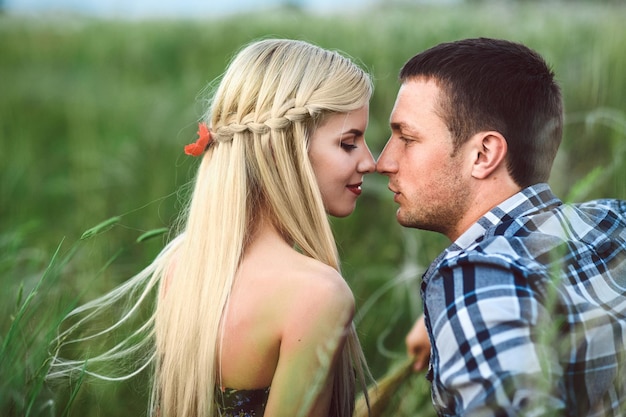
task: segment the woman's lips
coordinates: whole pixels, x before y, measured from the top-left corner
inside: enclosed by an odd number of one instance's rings
[[[347,185],[347,188],[356,195],[358,196],[359,195],[363,192],[362,191],[361,187],[362,183],[357,183],[359,184],[353,184]]]

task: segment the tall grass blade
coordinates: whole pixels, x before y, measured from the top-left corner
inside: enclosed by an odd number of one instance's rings
[[[359,397],[357,401],[353,417],[381,417],[385,415],[385,411],[398,389],[413,373],[413,359],[409,358],[394,369],[385,374],[378,382],[368,389],[368,393],[370,404],[370,409],[368,414],[367,404],[364,396]]]
[[[89,229],[82,234],[80,239],[83,240],[87,239],[106,231],[121,221],[121,216],[116,216],[111,218],[110,218]]]
[[[139,236],[136,240],[137,243],[143,242],[150,239],[160,236],[168,232],[169,230],[170,229],[163,227],[165,228],[160,228],[151,230],[144,233]]]
[[[60,417],[68,417],[71,410],[71,407],[77,396],[86,374],[85,370],[86,366],[86,362],[83,370],[78,377],[75,387],[73,388],[69,399]]]
[[[4,361],[8,359],[8,355],[6,353],[9,343],[13,340],[14,334],[18,331],[21,320],[42,284],[47,278],[55,265],[55,262],[59,254],[62,244],[61,242],[55,251],[46,269],[34,288],[30,291],[25,300],[17,312],[4,340],[0,352],[0,364]]]

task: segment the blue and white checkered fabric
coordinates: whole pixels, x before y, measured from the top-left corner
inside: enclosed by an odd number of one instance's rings
[[[539,184],[523,190],[486,214],[436,259],[424,276],[422,286],[427,326],[433,345],[429,375],[435,407],[441,416],[556,416],[626,416],[626,202],[608,199],[567,206],[556,198],[547,184]]]

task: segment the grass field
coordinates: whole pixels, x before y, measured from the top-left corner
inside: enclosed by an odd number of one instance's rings
[[[376,86],[367,138],[373,153],[379,154],[388,136],[387,118],[397,93],[397,70],[412,55],[436,43],[466,37],[489,36],[524,42],[542,53],[552,65],[563,88],[567,113],[565,137],[550,183],[565,200],[576,201],[600,197],[626,197],[626,55],[625,6],[610,3],[473,2],[452,7],[389,6],[336,16],[313,16],[289,8],[259,15],[248,14],[220,20],[116,22],[69,18],[19,18],[0,15],[0,336],[0,416],[134,416],[145,414],[147,391],[144,376],[127,383],[104,383],[85,379],[70,409],[65,408],[73,394],[71,387],[43,385],[48,345],[59,319],[70,307],[114,287],[143,268],[160,249],[166,235],[137,243],[143,232],[171,226],[197,161],[184,157],[181,146],[194,139],[197,119],[204,109],[202,90],[223,71],[229,59],[244,43],[263,37],[287,37],[307,40],[329,48],[341,50],[358,60],[374,75]],[[404,359],[404,335],[421,309],[418,291],[420,273],[447,243],[444,238],[430,233],[403,229],[394,220],[395,207],[383,176],[368,177],[356,214],[333,222],[342,257],[343,272],[355,293],[358,304],[357,326],[374,376],[378,378]],[[396,392],[388,409],[388,416],[432,416],[428,387],[422,375],[414,375]],[[119,219],[106,231],[88,239],[79,239],[87,229],[117,215]]]

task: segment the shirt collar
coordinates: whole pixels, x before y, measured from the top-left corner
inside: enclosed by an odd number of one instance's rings
[[[444,252],[446,253],[441,257],[448,259],[457,253],[467,248],[485,235],[489,229],[505,221],[526,216],[543,210],[551,206],[563,204],[553,193],[550,187],[547,183],[540,183],[523,189],[498,205],[491,210],[482,217],[468,229],[451,245]]]

